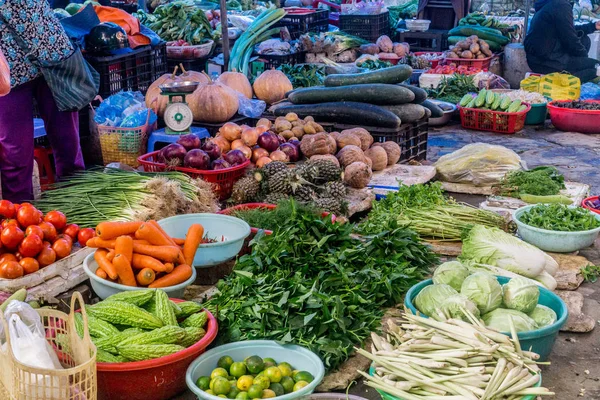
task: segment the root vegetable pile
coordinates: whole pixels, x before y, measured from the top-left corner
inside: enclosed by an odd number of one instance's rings
[[[492,52],[488,43],[484,40],[475,35],[471,35],[467,39],[460,41],[450,48],[446,54],[446,58],[451,59],[484,59],[492,56]]]

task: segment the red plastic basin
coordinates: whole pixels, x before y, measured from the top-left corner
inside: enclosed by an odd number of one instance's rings
[[[556,103],[562,103],[565,101],[553,101],[547,105],[552,123],[557,129],[564,131],[571,131],[583,133],[597,134],[600,133],[600,111],[592,110],[581,110],[569,108],[557,107]],[[594,100],[587,100],[588,103],[600,103],[600,101]]]
[[[121,363],[97,363],[98,400],[166,400],[186,390],[187,386],[185,381],[187,368],[197,357],[203,353],[216,337],[218,330],[217,320],[210,312],[206,311],[208,315],[208,323],[206,335],[197,343],[181,351],[168,356],[146,361]],[[179,299],[170,299],[177,303],[184,301]]]
[[[594,201],[598,200],[599,196],[593,196],[585,198],[582,202],[582,207],[591,211],[595,213],[600,214],[600,209],[596,208],[595,209],[591,203],[593,201]]]

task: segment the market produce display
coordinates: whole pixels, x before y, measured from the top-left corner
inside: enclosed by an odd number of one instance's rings
[[[95,235],[85,229],[80,231],[79,226],[72,223],[68,224],[67,217],[62,212],[54,210],[48,211],[45,215],[29,203],[15,204],[7,200],[0,200],[0,279],[16,279],[36,272],[40,269],[48,266],[57,261],[70,255],[74,243],[84,241]]]
[[[253,83],[254,92],[257,98],[264,101],[268,104],[272,104],[284,99],[287,92],[294,90],[291,82],[285,74],[281,71],[272,69],[273,70],[268,70],[260,74]]]
[[[557,107],[572,109],[581,110],[587,110],[600,111],[600,102],[580,101],[556,101],[551,104]]]
[[[426,88],[429,96],[435,99],[455,104],[458,104],[465,95],[469,93],[476,93],[480,90],[476,86],[473,75],[463,74],[454,74],[448,77],[443,77],[436,88]]]
[[[377,39],[375,43],[361,45],[359,49],[362,54],[377,55],[380,60],[394,60],[398,63],[398,60],[407,56],[410,50],[408,43],[395,43],[386,35],[382,35]]]
[[[103,363],[122,363],[149,360],[170,355],[193,345],[203,338],[206,333],[207,314],[199,304],[190,301],[174,303],[163,290],[138,290],[140,291],[121,292],[93,305],[85,307],[88,317],[88,326],[91,338],[97,349],[97,361]],[[83,337],[83,320],[80,313],[76,313],[75,324],[78,334]]]
[[[531,200],[533,196],[542,197],[538,199],[550,203],[561,200],[561,197],[551,197],[558,195],[565,187],[563,175],[555,167],[549,166],[542,166],[529,170],[514,170],[507,173],[498,184],[494,186],[494,192],[501,195],[522,198],[524,201]],[[539,201],[530,201],[534,203]]]
[[[326,60],[338,63],[343,63],[354,62],[357,58],[357,49],[361,46],[369,42],[355,36],[339,31],[335,32],[325,32],[317,34],[313,33],[308,33],[300,36],[299,40],[302,50],[306,52],[306,59],[307,63],[320,63]]]
[[[541,94],[536,92],[531,92],[523,90],[514,90],[508,91],[503,93],[503,95],[508,97],[512,101],[519,100],[524,103],[533,104],[544,104],[549,101]]]
[[[464,95],[459,104],[461,107],[481,109],[505,112],[510,113],[515,113],[524,111],[527,109],[527,105],[522,103],[520,99],[513,100],[507,95],[497,93],[490,90],[483,89],[475,96],[468,94]]]
[[[562,204],[541,204],[533,207],[522,214],[519,218],[520,221],[530,226],[553,231],[574,232],[592,230],[600,227],[600,221],[596,218],[594,214],[583,208],[577,207],[572,207]]]
[[[531,395],[536,396],[555,395],[549,390],[540,386],[541,374],[537,361],[540,355],[522,349],[515,330],[511,329],[511,339],[485,327],[471,315],[470,323],[454,319],[445,322],[441,322],[405,313],[398,325],[390,320],[385,338],[372,333],[373,347],[371,352],[359,349],[359,353],[373,361],[373,374],[360,373],[367,379],[367,385],[389,395],[405,399],[416,400],[432,398],[443,399],[466,398],[476,400],[484,399],[497,400],[515,398]]]
[[[492,56],[492,51],[489,44],[483,39],[474,34],[463,40],[458,42],[448,50],[445,55],[447,59],[484,59]]]
[[[313,205],[309,203],[300,203],[293,199],[279,200],[275,209],[268,209],[260,207],[254,208],[245,208],[233,210],[229,215],[239,218],[245,221],[252,227],[273,231],[279,227],[284,225],[298,213],[308,215],[312,214],[316,218],[323,213]]]
[[[477,53],[482,53],[483,57],[479,58],[491,57],[493,52],[497,51],[501,51],[502,47],[510,43],[509,39],[502,35],[502,32],[492,28],[466,25],[456,27],[448,32],[448,43],[455,46],[456,51],[449,51],[455,55],[462,56],[463,51],[468,51],[472,54],[467,54],[463,57],[450,57],[448,58],[463,58],[472,59],[478,57],[472,57]],[[480,45],[471,49],[471,47],[474,44]],[[457,53],[460,48],[461,52]]]
[[[483,226],[509,228],[504,218],[495,213],[456,202],[452,199],[445,196],[439,183],[431,184],[417,184],[409,186],[401,185],[398,191],[390,193],[383,199],[373,204],[373,208],[366,220],[359,225],[359,231],[366,233],[374,233],[379,232],[381,226],[385,226],[391,221],[408,226],[416,232],[423,238],[446,241],[460,241],[474,227]]]
[[[256,399],[273,398],[297,391],[306,386],[315,379],[309,371],[298,371],[288,362],[277,362],[272,358],[262,358],[258,355],[253,355],[243,360],[235,361],[231,356],[224,356],[219,359],[215,369],[213,369],[210,376],[201,376],[196,383],[199,388],[209,394],[217,396],[222,395],[232,398],[241,398]]]
[[[499,29],[507,29],[512,27],[507,24],[502,23],[493,17],[491,16],[487,16],[480,12],[475,12],[467,15],[463,18],[460,19],[458,25],[463,26],[468,25],[475,26],[479,25],[479,26],[492,28]]]
[[[277,68],[286,75],[290,81],[294,89],[307,87],[318,86],[322,86],[325,76],[325,67],[323,66],[311,64],[298,64],[294,65],[284,64]]]
[[[456,66],[451,64],[449,65],[438,65],[437,67],[430,69],[425,72],[428,74],[437,74],[452,75],[456,74],[469,75],[474,75],[482,72],[482,69],[475,67],[469,67],[464,65]]]
[[[352,348],[367,338],[373,329],[378,329],[383,313],[381,307],[397,304],[409,287],[422,279],[436,258],[427,247],[419,243],[415,233],[392,224],[381,226],[377,234],[359,239],[352,238],[352,225],[333,223],[330,217],[315,218],[313,214],[299,213],[286,224],[280,226],[271,234],[255,238],[251,254],[239,258],[233,273],[217,286],[219,291],[203,305],[210,310],[219,310],[219,342],[224,343],[242,340],[269,339],[305,346],[320,356],[328,369],[336,369],[352,352]]]

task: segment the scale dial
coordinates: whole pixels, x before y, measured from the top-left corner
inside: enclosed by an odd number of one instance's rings
[[[173,131],[180,132],[188,130],[191,125],[193,121],[193,115],[191,110],[186,103],[173,103],[168,105],[165,111],[164,116],[165,124]]]

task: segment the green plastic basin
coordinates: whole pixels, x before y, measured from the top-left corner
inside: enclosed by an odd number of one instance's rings
[[[540,104],[531,104],[531,110],[526,114],[525,125],[536,125],[543,124],[547,118],[547,103]]]
[[[545,251],[551,252],[564,253],[573,252],[591,246],[598,237],[600,231],[600,227],[595,229],[585,231],[573,232],[553,231],[534,227],[526,224],[520,221],[520,217],[527,211],[536,206],[535,204],[522,207],[516,210],[514,214],[513,219],[517,225],[519,236],[525,241]],[[596,219],[600,220],[600,215],[588,210]]]
[[[518,336],[522,349],[531,351],[540,355],[540,361],[545,361],[550,354],[557,337],[560,329],[566,321],[568,316],[568,311],[566,305],[562,299],[551,291],[543,287],[539,287],[540,293],[538,304],[546,306],[552,309],[557,315],[557,321],[552,325],[531,331],[519,332]],[[404,305],[414,314],[417,314],[417,310],[413,303],[415,298],[421,290],[427,286],[433,284],[432,279],[428,279],[417,284],[410,288],[405,297]],[[505,277],[496,276],[499,283],[503,285],[507,283],[510,279]],[[504,335],[510,336],[508,332],[503,332]]]
[[[314,377],[313,381],[300,390],[277,397],[277,400],[292,400],[306,397],[311,394],[323,379],[325,372],[324,364],[315,353],[303,347],[295,345],[282,345],[270,340],[253,340],[236,342],[220,346],[208,351],[197,358],[188,368],[186,374],[186,383],[189,389],[201,400],[221,400],[220,397],[208,394],[197,387],[196,382],[200,376],[210,376],[211,372],[217,367],[218,360],[223,356],[228,355],[232,357],[234,361],[242,361],[246,358],[255,355],[265,358],[273,358],[277,363],[288,362],[295,369],[310,372]]]

